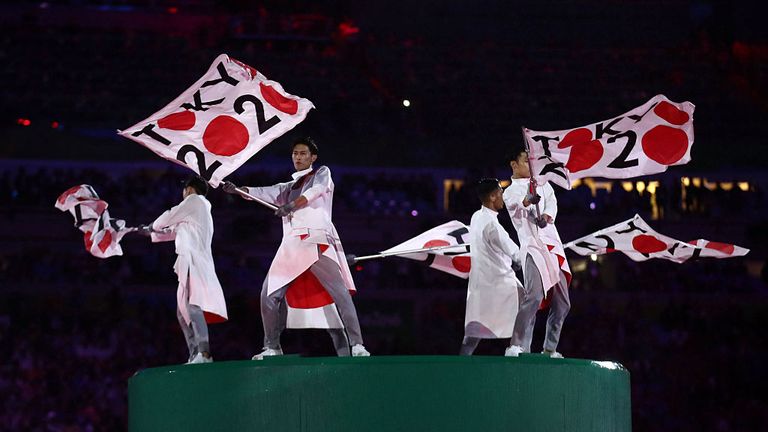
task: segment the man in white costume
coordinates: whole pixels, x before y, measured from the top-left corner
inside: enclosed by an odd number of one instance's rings
[[[560,239],[554,224],[557,213],[557,201],[552,187],[547,183],[537,186],[535,191],[530,191],[530,171],[527,152],[522,147],[514,150],[509,159],[510,166],[513,172],[511,183],[504,192],[503,198],[520,242],[520,260],[523,266],[524,282],[511,346],[506,354],[513,356],[530,351],[537,310],[546,296],[550,306],[543,349],[543,353],[556,358],[562,357],[557,348],[563,323],[570,309],[568,286],[570,278],[570,272]],[[537,204],[541,214],[540,218],[536,211]]]
[[[460,351],[460,355],[472,355],[481,339],[493,339],[510,338],[513,334],[514,326],[518,308],[518,289],[522,289],[522,285],[514,274],[513,266],[519,268],[519,248],[510,237],[498,221],[498,211],[504,208],[502,190],[497,179],[481,179],[477,186],[477,193],[483,206],[473,214],[470,225],[471,265],[469,274],[464,337]]]
[[[211,245],[214,227],[211,212],[211,204],[205,197],[208,190],[208,183],[199,176],[193,176],[183,184],[183,201],[164,213],[148,226],[141,226],[139,232],[152,238],[153,242],[174,240],[177,257],[174,267],[179,283],[177,291],[177,317],[186,340],[189,352],[188,364],[209,363],[213,360],[211,356],[207,323],[216,323],[228,320],[224,295],[216,274],[211,249]]]
[[[339,356],[366,356],[370,355],[363,345],[360,327],[355,307],[350,294],[355,288],[354,284],[337,231],[331,219],[334,187],[330,171],[325,165],[315,170],[313,164],[318,156],[318,148],[312,139],[307,137],[294,142],[292,146],[292,159],[295,170],[292,181],[271,186],[242,188],[249,194],[279,207],[275,214],[283,218],[283,238],[263,285],[261,293],[261,311],[264,330],[264,350],[252,358],[257,361],[267,356],[281,355],[280,336],[286,326],[287,316],[286,295],[291,296],[289,289],[296,285],[318,284],[324,290],[321,294],[330,296],[327,303],[334,303],[343,328],[327,328]],[[236,185],[227,181],[223,187],[225,192],[236,193]]]

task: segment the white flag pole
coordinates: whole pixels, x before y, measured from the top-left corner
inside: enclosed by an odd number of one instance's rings
[[[353,262],[361,261],[386,257],[404,255],[416,253],[425,253],[442,250],[449,249],[461,248],[465,248],[469,246],[469,244],[459,244],[455,245],[437,246],[410,250],[400,251],[382,252],[377,254],[359,257],[354,257]]]
[[[243,188],[237,187],[235,190],[238,194],[245,198],[249,200],[254,201],[274,211],[275,211],[279,208],[272,204],[262,200],[250,194]]]
[[[534,176],[534,168],[531,156],[530,148],[527,137],[525,133],[525,128],[521,127],[525,147],[528,159],[529,165],[529,172],[530,176],[529,185],[529,193],[535,196],[536,192],[537,183]],[[537,219],[541,220],[541,214],[540,209],[538,201],[535,205],[537,215]]]

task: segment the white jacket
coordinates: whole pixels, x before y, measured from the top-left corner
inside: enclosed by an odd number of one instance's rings
[[[211,245],[214,228],[211,213],[211,204],[203,195],[190,194],[178,205],[165,212],[152,223],[153,230],[165,233],[152,235],[153,242],[175,240],[175,248],[178,256],[174,266],[178,278],[177,301],[182,315],[189,324],[189,317],[186,304],[199,306],[205,313],[207,323],[227,321],[227,310],[222,288],[216,274],[211,249]]]
[[[471,263],[469,276],[465,322],[465,336],[481,338],[507,338],[512,336],[518,309],[518,288],[522,286],[512,268],[512,261],[519,261],[519,248],[510,237],[498,221],[496,212],[484,206],[473,214],[470,225]]]
[[[553,222],[544,229],[540,229],[536,223],[536,206],[531,204],[527,207],[523,206],[523,201],[528,192],[530,178],[524,178],[516,179],[512,178],[511,183],[504,192],[503,198],[520,242],[520,258],[525,276],[525,262],[527,254],[531,256],[540,274],[545,293],[560,281],[560,264],[556,255],[551,252],[547,244],[551,243],[552,248],[562,250],[562,244],[557,233],[554,222],[557,216],[557,202],[554,191],[549,183],[538,185],[536,191],[541,197],[539,208],[542,215],[547,214],[553,218]]]
[[[247,192],[255,197],[278,206],[287,204],[293,188],[300,189],[300,195],[307,199],[307,205],[282,218],[283,230],[283,238],[268,273],[268,294],[294,282],[301,276],[302,287],[307,287],[307,280],[304,274],[310,266],[319,260],[318,248],[339,266],[346,287],[351,291],[356,290],[340,239],[332,220],[332,212],[334,185],[330,171],[325,165],[316,170],[312,168],[294,173],[292,181],[265,187],[247,187]],[[303,306],[297,309],[292,285],[287,295],[289,328],[340,328],[342,325],[330,296],[326,295],[322,306],[316,302],[314,307]],[[311,287],[307,290],[302,289],[302,293],[311,293]]]

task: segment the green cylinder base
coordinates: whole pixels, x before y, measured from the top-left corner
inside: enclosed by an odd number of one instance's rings
[[[577,359],[554,359],[530,353],[519,358],[439,356],[376,356],[365,358],[305,358],[290,356],[268,358],[262,361],[242,361],[154,368],[138,372],[129,382],[129,427],[132,432],[167,431],[199,432],[230,431],[388,431],[512,431],[629,432],[631,428],[629,372],[619,364]]]

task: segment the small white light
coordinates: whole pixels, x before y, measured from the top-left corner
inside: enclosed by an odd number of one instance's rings
[[[410,100],[406,99],[404,99],[402,103],[404,107],[409,107],[411,104]]]
[[[598,257],[597,254],[592,254],[591,253],[590,258],[592,261],[597,261]]]

